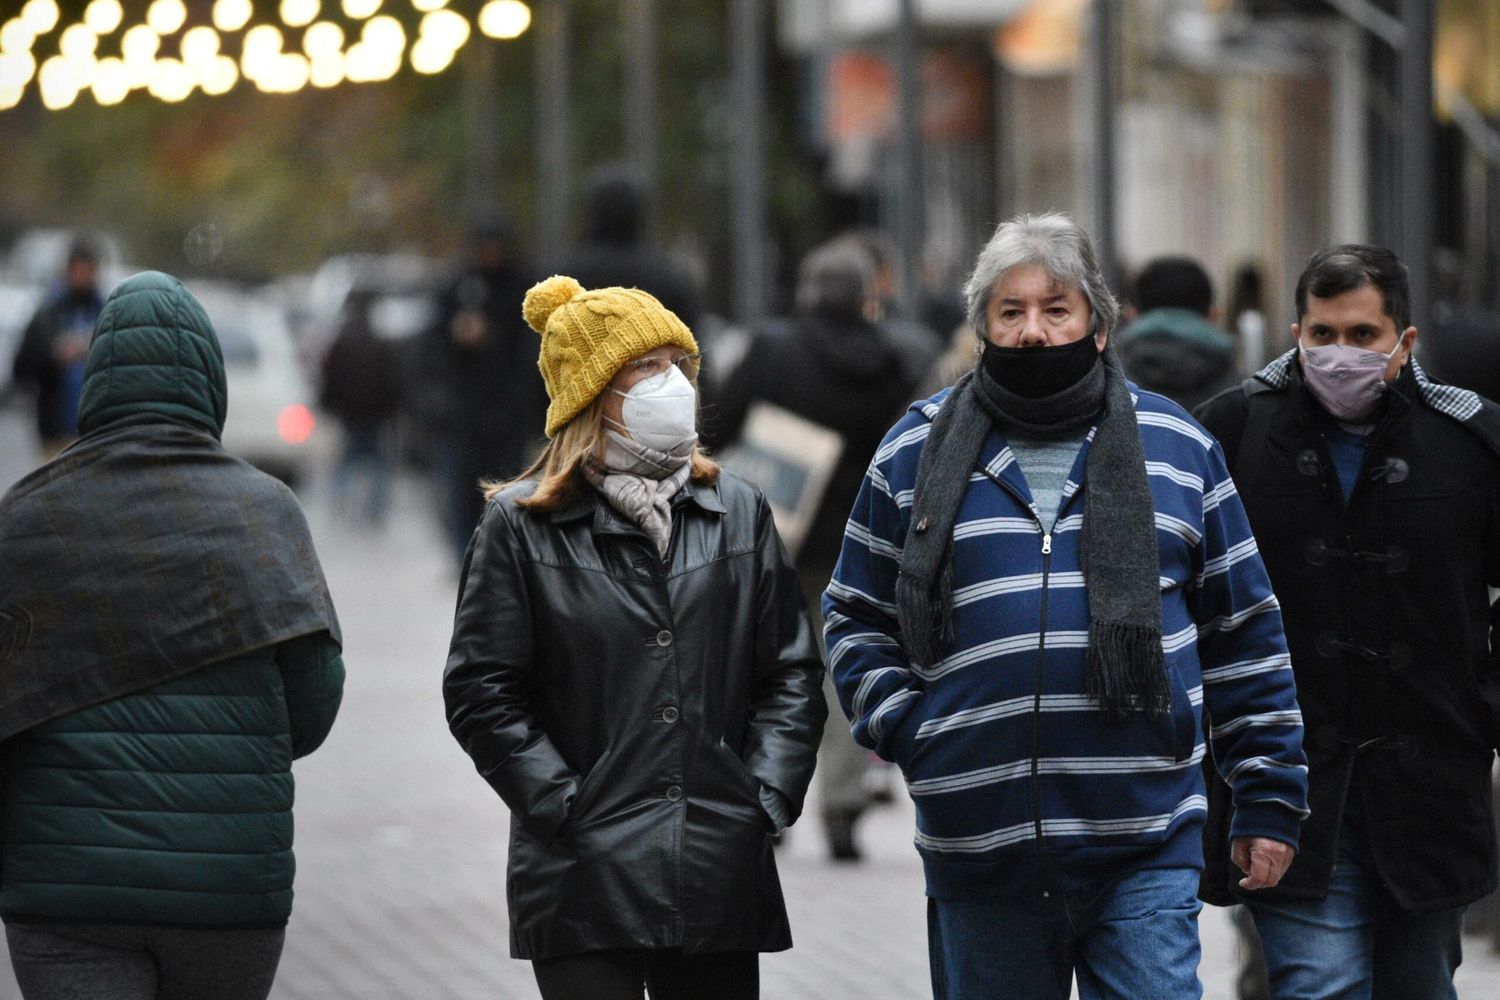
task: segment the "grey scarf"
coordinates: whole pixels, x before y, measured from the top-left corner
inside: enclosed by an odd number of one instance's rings
[[[1086,487],[1080,555],[1089,609],[1086,691],[1109,717],[1125,717],[1136,705],[1156,717],[1170,710],[1170,694],[1161,639],[1159,567],[1154,511],[1135,412],[1121,367],[1109,349],[1090,373],[1067,391],[1030,401],[1003,390],[979,365],[960,380],[936,416],[919,460],[911,528],[903,550],[896,591],[903,646],[914,663],[927,667],[938,659],[938,645],[952,642],[952,532],[957,511],[990,428],[997,422],[1034,434],[1059,433],[1100,415],[1086,461]]]
[[[585,476],[619,512],[636,524],[651,538],[661,558],[665,558],[670,544],[672,523],[671,501],[684,485],[691,474],[691,454],[697,439],[691,439],[670,453],[658,451],[614,431],[608,431],[603,463],[586,462],[584,469]]]

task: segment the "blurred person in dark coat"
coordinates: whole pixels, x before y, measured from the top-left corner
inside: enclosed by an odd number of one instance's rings
[[[621,165],[607,165],[598,169],[590,179],[582,242],[566,256],[559,270],[574,277],[589,288],[616,286],[641,289],[650,293],[694,330],[698,328],[702,310],[699,288],[687,271],[651,245],[648,238],[649,201],[644,185],[635,173]]]
[[[1500,312],[1478,305],[1439,304],[1435,311],[1435,328],[1420,349],[1420,361],[1434,380],[1472,390],[1492,401],[1500,399]]]
[[[716,444],[736,440],[753,405],[769,403],[837,433],[844,440],[838,461],[794,560],[810,605],[815,608],[837,562],[848,513],[858,492],[865,469],[892,417],[908,402],[913,386],[900,349],[871,318],[877,311],[876,262],[861,241],[845,237],[813,250],[800,265],[796,298],[797,314],[788,322],[756,336],[723,390],[715,412]],[[831,709],[820,748],[819,778],[823,820],[834,859],[858,860],[855,823],[870,802],[864,779],[870,764],[869,753],[854,743],[836,703],[831,684],[824,683]]]
[[[949,304],[935,299],[919,288],[914,296],[916,317],[903,315],[898,301],[897,250],[894,239],[885,231],[867,228],[854,231],[849,237],[860,243],[875,261],[874,297],[875,305],[870,311],[870,318],[882,329],[888,340],[900,351],[904,367],[914,383],[928,373],[938,357],[948,347],[947,338],[952,329],[963,321],[961,308],[955,318]],[[945,326],[934,326],[934,319]]]
[[[338,419],[343,428],[344,448],[333,478],[333,493],[341,505],[347,501],[356,476],[363,468],[369,480],[363,513],[367,521],[378,524],[383,520],[388,506],[392,468],[390,432],[401,405],[401,373],[395,345],[379,337],[371,325],[370,312],[374,296],[370,291],[352,291],[344,305],[344,320],[322,364],[321,405]]]
[[[1132,298],[1138,316],[1120,333],[1119,354],[1127,376],[1144,389],[1160,393],[1189,410],[1236,383],[1234,340],[1217,328],[1211,279],[1200,265],[1189,257],[1159,257],[1148,263],[1135,280]]]
[[[442,521],[455,557],[460,561],[483,508],[480,480],[511,478],[528,463],[547,404],[544,386],[536,366],[534,336],[521,317],[521,304],[536,275],[519,257],[511,230],[502,223],[491,221],[477,227],[470,233],[467,259],[461,271],[440,296],[437,319],[423,339],[420,362],[424,384],[418,400],[419,414],[434,448],[437,475],[443,499]]]
[[[79,240],[70,249],[61,287],[51,293],[29,323],[13,362],[13,380],[32,388],[36,396],[37,428],[44,456],[51,459],[78,435],[78,408],[90,335],[104,303],[97,288],[98,256],[88,244]]]

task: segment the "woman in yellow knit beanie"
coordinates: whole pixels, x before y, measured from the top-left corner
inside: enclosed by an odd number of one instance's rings
[[[732,1000],[758,997],[758,953],[791,947],[771,842],[800,812],[826,713],[821,687],[822,664],[797,582],[760,492],[697,452],[697,345],[687,326],[649,294],[633,288],[582,289],[572,278],[552,277],[527,293],[524,315],[542,337],[539,363],[550,398],[546,449],[519,481],[494,487],[466,558],[444,686],[449,728],[511,812],[507,885],[513,958],[532,960],[543,1000],[639,998],[644,986],[654,999],[712,996]]]

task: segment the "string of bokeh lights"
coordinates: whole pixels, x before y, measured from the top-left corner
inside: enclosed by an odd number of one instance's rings
[[[18,106],[34,83],[45,108],[58,112],[89,94],[101,106],[118,105],[133,93],[144,93],[164,102],[180,102],[196,91],[213,96],[224,95],[245,81],[263,93],[288,94],[310,87],[327,89],[346,83],[373,83],[392,79],[406,65],[427,76],[447,70],[475,31],[499,41],[517,38],[531,26],[531,9],[522,0],[485,0],[473,21],[449,7],[449,0],[279,0],[276,20],[256,20],[252,0],[213,0],[210,24],[188,25],[189,11],[183,0],[151,0],[143,22],[127,25],[121,0],[90,0],[80,21],[63,26],[57,0],[27,0],[19,13],[0,24],[0,112]],[[56,52],[38,62],[37,43],[56,35]],[[409,5],[416,25],[414,38],[398,16]]]

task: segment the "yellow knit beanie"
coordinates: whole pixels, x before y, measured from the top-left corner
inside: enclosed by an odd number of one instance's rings
[[[644,290],[614,287],[586,291],[574,278],[556,275],[533,286],[524,298],[523,313],[528,324],[541,335],[542,341],[538,364],[550,399],[545,428],[546,437],[551,438],[604,390],[624,363],[662,345],[672,344],[696,355],[699,349],[691,332],[677,316]]]

